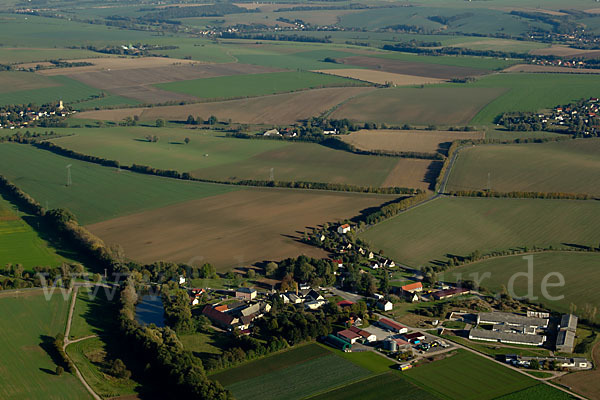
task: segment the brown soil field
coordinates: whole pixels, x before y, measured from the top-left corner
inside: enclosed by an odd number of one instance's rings
[[[554,380],[555,382],[565,386],[577,393],[585,396],[591,399],[598,399],[600,391],[600,369],[598,369],[600,361],[600,344],[597,343],[594,348],[593,353],[593,362],[596,369],[592,370],[567,374]]]
[[[148,103],[163,103],[167,101],[198,100],[195,96],[161,90],[150,85],[159,83],[206,78],[232,75],[275,72],[283,70],[259,66],[234,63],[216,64],[191,64],[187,63],[164,66],[142,68],[108,69],[100,71],[79,72],[64,74],[90,86],[122,96],[132,98]]]
[[[528,64],[519,64],[511,66],[505,69],[504,72],[514,72],[537,73],[560,73],[583,74],[600,74],[600,69],[583,69],[571,68],[555,66],[551,66]]]
[[[78,118],[118,121],[128,116],[139,115],[142,120],[154,120],[158,118],[163,118],[171,120],[184,120],[190,115],[206,117],[214,115],[221,120],[231,120],[239,123],[262,124],[290,124],[313,116],[317,116],[346,100],[356,95],[377,89],[366,87],[345,87],[343,88],[329,88],[309,90],[246,99],[184,105],[147,108],[132,108],[83,112],[78,114]]]
[[[333,112],[329,117],[340,119],[346,118],[356,121],[382,122],[400,125],[406,123],[426,126],[430,124],[449,125],[466,124],[486,105],[503,93],[507,89],[499,88],[474,88],[440,87],[410,88],[402,88],[380,89],[362,96],[358,96],[344,103]]]
[[[399,74],[442,79],[461,78],[471,76],[480,76],[488,72],[480,69],[464,67],[404,61],[389,59],[369,57],[354,56],[344,58],[340,60],[342,63],[370,69]]]
[[[202,64],[198,61],[158,57],[104,57],[102,58],[93,58],[74,60],[69,60],[72,62],[88,62],[94,64],[90,66],[72,67],[38,71],[40,75],[67,75],[75,73],[86,72],[110,70],[135,69],[144,68],[151,68],[189,64]]]
[[[368,69],[333,69],[331,70],[318,70],[314,72],[317,72],[351,78],[379,84],[386,84],[387,82],[391,82],[398,86],[408,86],[426,84],[431,84],[443,82],[445,81],[441,79],[420,76],[399,74],[381,71],[376,71]]]
[[[361,130],[339,137],[344,141],[351,144],[360,149],[369,150],[403,151],[426,152],[435,152],[440,148],[440,144],[464,139],[483,139],[483,132],[432,131],[386,130]]]
[[[363,209],[381,204],[393,198],[388,196],[318,191],[252,188],[228,193],[223,195],[186,202],[158,209],[118,218],[88,226],[89,230],[103,239],[107,244],[118,243],[123,246],[127,257],[142,262],[162,260],[195,264],[209,262],[216,266],[218,270],[225,270],[265,260],[278,260],[303,254],[318,257],[326,256],[322,250],[297,242],[303,231],[327,221],[335,221],[356,215]]]
[[[434,171],[439,169],[441,162],[419,159],[401,158],[393,169],[389,174],[381,186],[384,187],[404,187],[417,188],[425,190],[429,189],[434,179],[431,179]]]
[[[567,57],[573,56],[587,58],[596,58],[600,57],[600,50],[587,50],[571,48],[567,46],[563,45],[553,45],[547,48],[535,49],[530,51],[529,53],[535,55],[554,55],[558,56]]]
[[[567,15],[566,13],[554,10],[544,9],[540,8],[520,7],[488,7],[491,9],[496,9],[509,12],[512,11],[519,11],[535,13],[542,13],[550,15],[560,16],[564,16]]]

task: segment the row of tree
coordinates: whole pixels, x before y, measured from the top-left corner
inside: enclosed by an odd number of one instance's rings
[[[587,200],[591,198],[589,194],[577,193],[551,192],[532,192],[522,191],[500,192],[492,190],[463,190],[459,191],[450,191],[448,194],[452,196],[469,197],[484,197],[507,198],[526,198],[549,199],[559,199],[582,200]]]

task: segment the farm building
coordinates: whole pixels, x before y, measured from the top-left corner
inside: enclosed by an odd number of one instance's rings
[[[227,313],[217,310],[211,306],[207,304],[201,313],[211,320],[215,325],[225,329],[232,329],[234,324],[237,324],[239,321],[239,319]]]
[[[349,329],[348,329],[337,332],[337,336],[342,339],[352,344],[356,343],[360,338],[361,340],[361,335]]]
[[[433,297],[437,300],[441,300],[453,297],[458,295],[462,295],[470,293],[470,291],[464,288],[450,288],[452,289],[443,290],[433,293]]]
[[[257,293],[256,289],[250,288],[246,288],[242,287],[242,288],[237,289],[235,293],[235,296],[237,299],[246,300],[248,301],[253,299],[256,298]]]
[[[351,351],[352,345],[348,342],[342,339],[331,334],[325,338],[325,343],[333,347],[341,350],[346,352]]]
[[[558,333],[556,341],[556,350],[562,352],[568,353],[572,353],[574,349],[575,337],[575,332],[568,330],[564,329],[564,330],[561,329]]]
[[[411,344],[406,341],[402,339],[398,338],[389,337],[383,341],[383,347],[388,350],[393,352],[410,350],[411,348]]]
[[[548,327],[549,320],[546,318],[529,317],[521,315],[501,312],[486,312],[477,314],[477,324],[490,324],[495,325],[502,324],[506,325],[523,326],[533,327],[537,329],[544,329]]]
[[[423,286],[421,282],[416,282],[414,283],[405,285],[401,287],[401,289],[403,292],[412,293],[420,292],[423,290]]]
[[[408,330],[407,328],[397,323],[396,322],[386,318],[381,318],[378,322],[379,325],[385,329],[386,329],[402,334],[407,332]]]
[[[376,304],[377,308],[384,311],[391,311],[393,308],[393,304],[389,301],[381,299],[382,300],[378,300]]]
[[[417,344],[418,344],[422,341],[425,340],[425,336],[421,333],[415,332],[416,333],[405,334],[401,337],[406,341],[410,343]]]
[[[546,340],[546,336],[534,334],[522,334],[506,332],[486,330],[482,329],[471,329],[469,332],[469,339],[510,344],[515,344],[535,346],[541,346]]]
[[[354,304],[352,301],[347,300],[343,300],[337,303],[337,305],[341,307],[345,307],[350,306]]]
[[[361,336],[363,342],[375,342],[377,339],[376,335],[361,329],[355,326],[351,326],[348,330],[353,332]]]
[[[566,314],[562,315],[561,320],[559,325],[559,329],[564,329],[572,331],[576,331],[577,326],[578,322],[578,317],[572,314]]]
[[[344,234],[350,231],[351,229],[350,225],[348,224],[343,224],[338,227],[337,232],[340,234]]]

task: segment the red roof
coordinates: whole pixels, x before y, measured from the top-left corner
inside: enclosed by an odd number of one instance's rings
[[[409,291],[421,288],[422,290],[423,286],[421,282],[417,282],[415,283],[414,283],[402,286],[401,289],[404,291]]]
[[[469,290],[464,288],[450,288],[452,289],[442,290],[434,293],[433,296],[437,298],[452,296],[469,292]]]
[[[346,300],[344,300],[337,303],[337,305],[341,307],[348,306],[350,306],[354,304],[352,301]]]
[[[396,322],[386,318],[381,318],[379,321],[379,322],[384,324],[397,330],[407,329],[407,328],[397,323]]]
[[[356,339],[362,336],[348,329],[345,330],[343,330],[337,333],[338,336],[341,336],[348,339],[349,340]]]
[[[416,332],[415,333],[405,334],[404,337],[409,340],[416,339],[422,339],[426,337],[423,334]]]
[[[348,224],[345,224],[341,225],[341,228],[348,228],[351,226]]]
[[[372,334],[357,327],[351,326],[353,327],[348,328],[348,330],[353,332],[365,338],[367,338],[372,335]]]
[[[223,305],[215,306],[214,308],[216,311],[223,312],[228,310],[228,305],[224,304]]]
[[[230,315],[222,312],[215,309],[212,306],[208,305],[203,308],[202,314],[206,316],[213,321],[220,323],[224,325],[230,325],[234,318]]]

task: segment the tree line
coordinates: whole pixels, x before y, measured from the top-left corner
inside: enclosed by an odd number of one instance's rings
[[[520,191],[502,192],[491,190],[462,190],[458,191],[451,191],[447,193],[452,196],[469,197],[484,197],[507,198],[522,198],[545,199],[558,199],[581,200],[588,200],[592,198],[590,195],[581,193],[550,192],[540,192]]]

